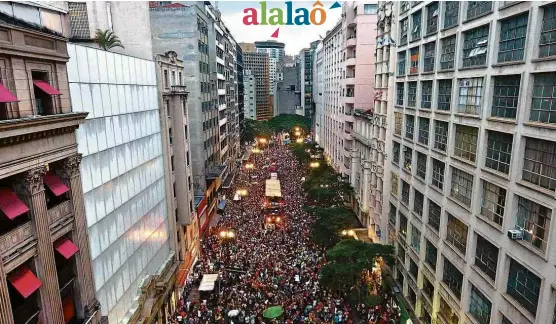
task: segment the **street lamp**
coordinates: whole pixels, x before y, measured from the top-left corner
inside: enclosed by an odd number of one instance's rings
[[[252,151],[253,153],[258,154],[262,152],[259,148],[253,148]]]
[[[301,134],[301,132],[297,131],[293,134],[295,134],[295,136],[300,136]]]
[[[303,139],[301,138],[297,138],[296,141],[296,143],[300,144],[303,143]]]
[[[320,165],[320,163],[318,162],[312,162],[309,164],[310,168],[318,168]]]
[[[255,166],[253,163],[252,163],[247,163],[246,165],[245,163],[245,168],[248,172],[249,180],[251,177],[250,173],[252,168],[253,170]]]
[[[295,127],[295,131],[297,132],[301,130],[300,129],[299,127]]]
[[[220,232],[220,236],[222,240],[233,239],[235,238],[235,232],[232,230],[223,230]]]
[[[352,229],[348,229],[350,230],[344,230],[341,232],[342,236],[349,237],[347,236],[352,237],[355,235],[355,231]]]
[[[238,191],[237,189],[237,194],[242,197],[243,197],[247,196],[248,192],[247,189],[239,189]]]

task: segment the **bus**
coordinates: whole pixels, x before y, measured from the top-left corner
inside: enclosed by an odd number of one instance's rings
[[[262,214],[263,218],[264,226],[267,229],[271,229],[282,228],[284,220],[284,216],[282,210],[282,197],[280,185],[280,181],[277,179],[277,175],[271,177],[271,179],[266,180],[265,189],[265,195]]]

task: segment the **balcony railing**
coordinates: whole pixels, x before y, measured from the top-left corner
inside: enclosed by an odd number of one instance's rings
[[[29,244],[33,241],[33,232],[31,224],[31,221],[30,221],[0,236],[0,252],[1,256],[5,259],[16,250],[25,250],[25,246]]]
[[[48,210],[47,212],[50,224],[51,225],[52,225],[65,218],[73,212],[71,203],[69,200],[61,203],[49,209]]]
[[[176,93],[186,93],[186,86],[182,85],[172,85],[171,88],[171,92]]]
[[[75,279],[75,275],[73,267],[70,264],[57,272],[58,281],[60,289],[60,291],[62,294],[64,290],[69,288]]]

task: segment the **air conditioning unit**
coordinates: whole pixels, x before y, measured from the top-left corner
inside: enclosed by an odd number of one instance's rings
[[[512,229],[508,230],[508,237],[513,240],[521,240],[523,237],[523,230],[517,229]]]

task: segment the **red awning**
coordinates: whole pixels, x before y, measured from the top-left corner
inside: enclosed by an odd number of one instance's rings
[[[55,247],[56,251],[58,251],[64,258],[68,259],[74,255],[75,253],[79,251],[79,248],[69,239],[65,239],[59,244]]]
[[[57,89],[52,86],[47,82],[42,80],[35,80],[34,79],[33,84],[46,93],[50,95],[61,95],[62,93]]]
[[[13,219],[29,211],[29,208],[25,204],[13,191],[8,188],[0,187],[0,209],[9,219]]]
[[[19,101],[18,98],[14,95],[6,88],[1,84],[0,85],[0,102],[2,103],[15,102]]]
[[[18,268],[8,275],[8,280],[13,286],[24,298],[28,297],[42,286],[42,283],[29,268],[23,265]]]
[[[61,180],[58,176],[53,173],[54,172],[49,171],[45,175],[43,179],[44,183],[50,190],[54,195],[59,196],[69,191],[69,189]]]

